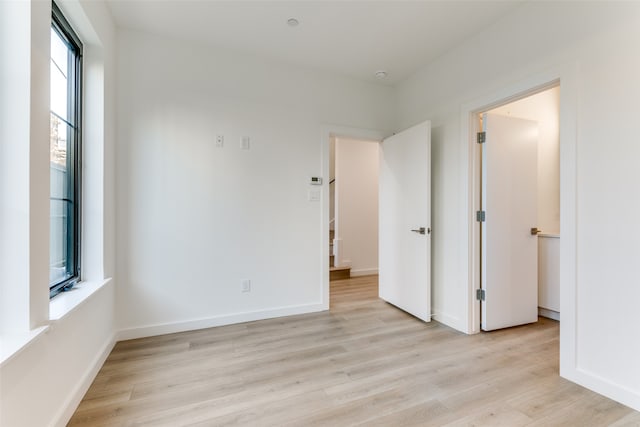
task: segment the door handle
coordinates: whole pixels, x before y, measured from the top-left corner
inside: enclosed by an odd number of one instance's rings
[[[542,231],[537,228],[538,227],[532,227],[530,231],[531,235],[535,235],[534,236],[541,232]]]
[[[413,229],[410,231],[418,233],[422,235],[429,233],[429,234],[431,233],[431,229],[429,227],[428,229],[424,227],[420,227],[419,229]]]

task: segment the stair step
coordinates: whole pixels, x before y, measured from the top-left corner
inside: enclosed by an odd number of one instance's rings
[[[330,267],[330,280],[338,280],[349,279],[350,277],[350,271],[351,267]]]

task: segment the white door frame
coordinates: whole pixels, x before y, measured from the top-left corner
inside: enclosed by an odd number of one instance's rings
[[[389,135],[382,131],[327,124],[322,126],[321,137],[321,171],[323,179],[321,202],[321,265],[321,284],[322,292],[321,303],[324,310],[328,310],[330,306],[329,261],[329,240],[330,218],[329,182],[330,150],[330,139],[333,137],[339,137],[363,140],[377,141],[381,141]]]
[[[560,372],[562,376],[575,379],[576,367],[576,332],[577,234],[577,137],[578,99],[579,87],[577,66],[569,65],[541,73],[463,105],[461,109],[461,132],[464,160],[467,164],[465,170],[467,174],[463,181],[468,231],[467,273],[468,279],[467,306],[468,304],[467,332],[472,334],[480,332],[480,305],[475,296],[480,283],[479,266],[480,260],[479,251],[480,237],[475,215],[480,206],[479,191],[480,176],[476,138],[477,126],[477,114],[560,84],[560,219],[561,227],[560,258],[560,297],[561,301],[560,348]]]

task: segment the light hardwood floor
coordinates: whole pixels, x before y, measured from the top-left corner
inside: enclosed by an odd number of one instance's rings
[[[558,374],[558,323],[542,318],[538,324],[471,336],[464,335],[435,322],[424,323],[377,299],[377,276],[370,276],[331,282],[331,311],[121,342],[116,345],[70,422],[70,426],[216,426],[233,425],[262,426],[342,426],[355,425],[378,426],[640,426],[640,413],[560,378]]]

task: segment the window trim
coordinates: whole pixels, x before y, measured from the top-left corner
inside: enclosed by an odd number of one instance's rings
[[[75,60],[72,67],[74,74],[68,97],[69,103],[69,117],[73,117],[73,145],[71,151],[71,181],[73,185],[73,194],[74,198],[73,209],[73,224],[72,231],[67,233],[67,249],[72,248],[72,252],[73,268],[72,275],[64,280],[49,285],[50,298],[72,287],[81,280],[81,256],[82,172],[82,122],[83,68],[83,44],[57,5],[52,0],[52,13],[51,26],[69,46],[75,54]]]

